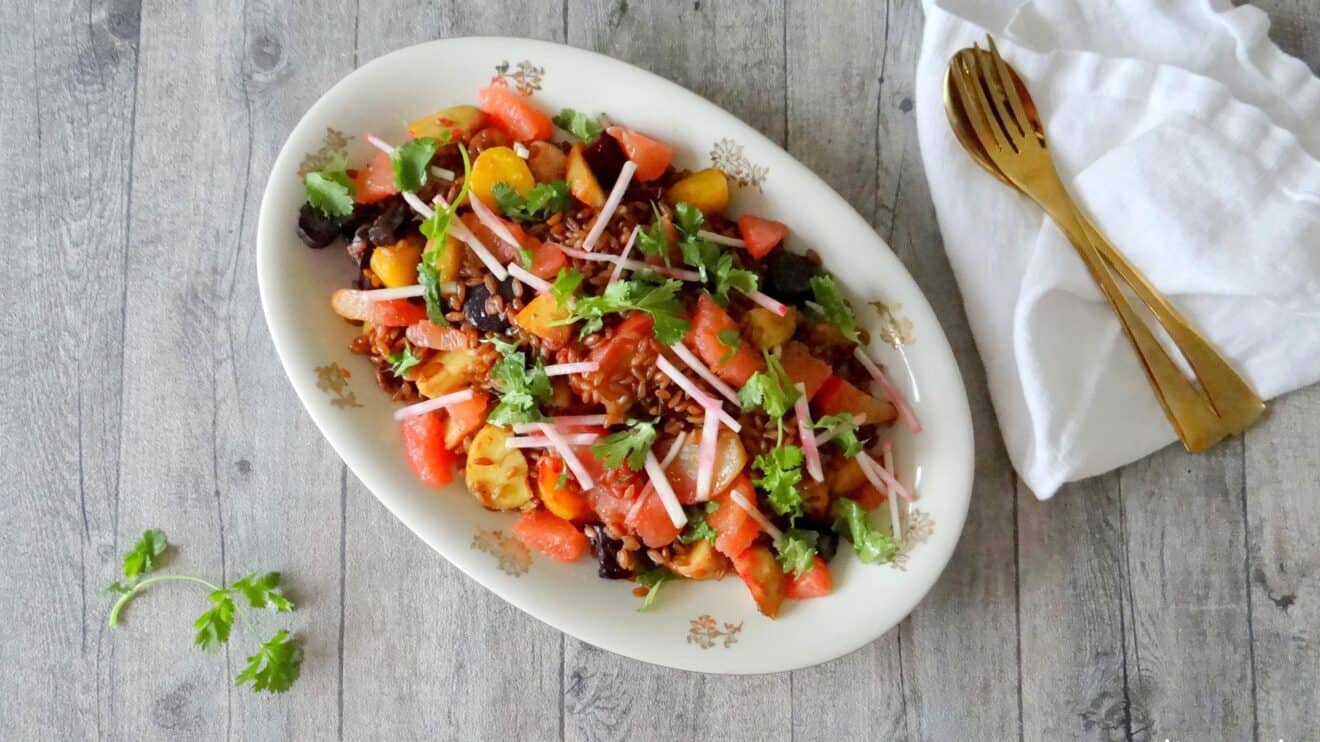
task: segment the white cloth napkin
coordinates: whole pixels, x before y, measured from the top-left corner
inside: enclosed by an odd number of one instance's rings
[[[955,141],[942,106],[942,76],[953,52],[992,33],[1001,52],[1024,78],[1046,122],[1048,141],[1065,184],[1106,235],[1213,341],[1264,398],[1320,381],[1320,83],[1303,62],[1287,56],[1267,39],[1267,16],[1252,7],[1231,7],[1226,0],[925,0],[926,24],[916,79],[920,146],[944,242],[987,373],[990,392],[1010,456],[1021,478],[1044,500],[1065,483],[1123,466],[1176,440],[1115,317],[1065,238],[1040,209],[981,170]]]

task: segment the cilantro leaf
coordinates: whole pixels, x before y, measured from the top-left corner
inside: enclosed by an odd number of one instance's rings
[[[307,173],[303,180],[308,202],[325,215],[343,217],[351,214],[354,206],[353,197],[353,183],[342,169],[333,171],[315,171]]]
[[[867,513],[855,500],[840,497],[833,502],[830,513],[836,518],[834,530],[851,542],[859,559],[865,563],[882,563],[890,561],[897,552],[897,547],[889,534],[872,527],[868,519]]]
[[[410,369],[416,366],[421,362],[419,357],[414,353],[411,344],[405,342],[403,350],[390,354],[387,359],[391,366],[391,370],[394,375],[399,378],[404,378],[405,373]]]
[[[447,208],[435,211],[433,216],[423,221],[419,228],[422,234],[427,237],[430,243],[426,252],[423,256],[424,260],[430,252],[439,249],[442,255],[442,249],[451,223],[457,210],[465,201],[469,195],[472,168],[471,160],[466,147],[460,144],[459,149],[464,165],[464,171],[463,184],[458,195]]]
[[[196,620],[193,625],[196,630],[194,643],[206,651],[215,651],[228,640],[234,619],[235,605],[228,590],[220,589],[210,593],[209,597],[213,605]]]
[[[795,445],[780,445],[767,453],[759,455],[753,460],[753,467],[762,473],[762,477],[752,482],[767,493],[767,501],[777,514],[794,519],[803,513],[803,499],[797,486],[802,477],[803,452]]]
[[[724,364],[732,359],[741,345],[741,336],[737,330],[731,328],[722,330],[717,333],[717,339],[724,347],[728,349],[726,353],[718,359],[718,364]]]
[[[678,537],[680,542],[684,544],[691,544],[703,539],[713,545],[718,537],[718,532],[708,523],[707,516],[719,508],[719,503],[715,501],[710,501],[702,505],[694,505],[685,509],[689,521],[683,532]]]
[[[695,237],[704,224],[704,213],[699,209],[685,202],[681,202],[675,205],[676,226],[684,236]]]
[[[245,576],[236,581],[231,585],[230,589],[244,596],[253,608],[269,608],[276,612],[290,612],[294,606],[280,590],[281,573],[277,572],[269,572],[260,576],[254,573]]]
[[[629,428],[609,434],[590,447],[592,454],[608,469],[619,469],[626,461],[628,468],[634,471],[640,471],[644,468],[647,454],[651,449],[657,437],[654,421],[638,420],[628,420]]]
[[[288,690],[299,677],[303,653],[299,641],[293,637],[284,629],[280,629],[271,639],[260,645],[257,653],[247,658],[247,664],[237,677],[236,684],[251,683],[254,690],[281,693]]]
[[[427,182],[430,162],[438,146],[437,140],[430,137],[422,137],[408,142],[395,148],[390,155],[395,185],[401,191],[417,191]]]
[[[839,431],[830,442],[838,445],[846,458],[852,458],[862,451],[865,443],[857,436],[857,426],[851,414],[842,413],[823,416],[814,422],[814,428],[818,429],[827,430],[838,427]]]
[[[763,353],[766,360],[766,370],[756,372],[738,392],[739,403],[745,411],[759,407],[763,408],[772,419],[781,420],[793,406],[800,394],[783,368],[778,354]]]
[[[661,256],[667,266],[669,263],[669,243],[664,226],[664,218],[656,205],[652,202],[652,209],[654,216],[654,221],[648,228],[639,230],[636,245],[642,254],[648,256]]]
[[[448,327],[449,323],[445,316],[445,307],[441,291],[441,282],[439,272],[435,265],[438,258],[428,259],[424,253],[422,262],[418,266],[418,283],[423,287],[423,297],[426,307],[428,320],[434,324]],[[442,242],[438,249],[441,254],[445,248]],[[408,369],[404,368],[398,372],[399,374]]]
[[[418,267],[418,282],[423,288],[423,295],[429,321],[436,325],[449,326],[445,316],[445,307],[441,293],[441,274],[438,266],[448,247],[448,230],[458,208],[467,199],[471,177],[471,161],[466,148],[460,144],[459,149],[464,165],[464,179],[459,194],[447,208],[435,211],[432,216],[424,220],[419,227],[422,234],[429,240]]]
[[[797,575],[801,575],[813,567],[816,554],[816,546],[819,536],[816,531],[791,528],[782,534],[775,544],[778,553],[777,557],[786,571],[790,571]]]
[[[569,206],[569,186],[564,180],[553,181],[553,182],[537,184],[529,190],[525,196],[520,194],[505,182],[497,182],[491,190],[499,209],[507,216],[518,221],[528,222],[545,220],[555,213],[566,210]]]
[[[583,274],[575,268],[565,267],[560,269],[551,287],[551,292],[560,308],[565,307],[584,279]]]
[[[735,289],[745,293],[755,291],[759,284],[758,276],[752,271],[736,268],[733,255],[700,236],[699,232],[704,224],[704,214],[698,209],[684,202],[675,205],[676,225],[680,233],[679,247],[685,263],[699,272],[702,281],[710,285],[712,297],[724,307],[728,304],[730,291]]]
[[[713,269],[710,273],[713,284],[712,296],[719,304],[727,306],[729,299],[730,290],[737,290],[745,294],[756,291],[759,285],[759,278],[754,272],[743,269],[734,268],[733,256],[727,252],[723,252],[716,261]]]
[[[603,325],[602,319],[606,314],[627,312],[632,310],[643,311],[653,317],[655,337],[664,345],[672,345],[682,339],[692,327],[682,315],[684,308],[677,296],[682,287],[682,282],[675,280],[667,280],[657,283],[639,279],[617,281],[607,286],[603,294],[597,296],[581,297],[575,303],[571,315],[558,323],[571,324],[579,320],[586,320],[580,334],[587,335],[598,331]]]
[[[530,369],[526,366],[526,354],[514,344],[493,337],[490,341],[504,357],[491,368],[489,377],[500,396],[500,401],[486,420],[493,425],[506,425],[523,422],[536,422],[546,419],[540,410],[540,403],[552,395],[552,387],[539,357]]]
[[[809,279],[815,302],[821,306],[826,320],[838,327],[845,338],[854,343],[860,342],[853,311],[833,277],[828,274],[820,274]]]
[[[166,550],[168,543],[164,533],[158,529],[148,529],[125,555],[123,561],[123,570],[125,577],[131,578],[154,571],[159,565],[157,560]]]
[[[605,128],[598,117],[593,117],[570,108],[565,108],[552,118],[554,124],[561,129],[567,131],[584,143],[590,144],[600,137]]]
[[[644,611],[651,607],[656,599],[662,586],[667,582],[682,578],[664,567],[658,566],[637,575],[636,580],[639,584],[649,587],[637,611]]]

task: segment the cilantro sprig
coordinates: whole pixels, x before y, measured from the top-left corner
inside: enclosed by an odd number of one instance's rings
[[[643,612],[653,605],[663,585],[674,580],[682,579],[682,577],[664,567],[658,566],[637,575],[636,581],[640,584],[649,588],[637,610]]]
[[[559,270],[554,281],[551,285],[550,293],[555,298],[557,305],[562,308],[567,305],[584,279],[583,274],[575,268],[565,267]]]
[[[741,345],[741,336],[736,329],[730,328],[717,332],[717,340],[728,350],[718,360],[717,364],[724,364],[733,358]]]
[[[641,311],[650,315],[654,321],[654,335],[661,343],[668,346],[680,341],[689,332],[691,325],[683,316],[683,305],[677,296],[682,287],[682,282],[672,279],[657,283],[643,278],[620,280],[608,285],[602,295],[577,298],[570,316],[557,324],[572,324],[580,320],[585,321],[580,332],[583,336],[598,332],[603,326],[603,317],[608,314]]]
[[[408,370],[418,365],[422,361],[414,352],[411,344],[405,342],[403,349],[389,355],[387,359],[393,374],[399,378],[403,378]]]
[[[426,184],[429,174],[429,164],[439,145],[438,141],[431,137],[421,137],[394,148],[390,155],[395,186],[401,191],[417,191]]]
[[[584,143],[588,144],[592,143],[601,136],[605,128],[601,121],[599,116],[593,117],[585,113],[577,111],[571,108],[565,108],[552,118],[553,123],[558,127],[568,132]]]
[[[609,469],[618,469],[626,463],[628,468],[634,471],[640,471],[644,468],[647,454],[655,443],[657,436],[655,421],[641,420],[628,420],[628,428],[607,435],[591,447],[592,455]]]
[[[681,201],[675,205],[676,225],[680,234],[679,247],[685,263],[698,271],[703,281],[708,284],[712,297],[723,306],[728,304],[730,291],[734,289],[747,293],[755,291],[759,284],[758,276],[751,271],[735,268],[732,254],[700,236],[699,232],[704,224],[704,215],[699,209]]]
[[[304,186],[309,204],[327,216],[338,217],[346,217],[352,213],[354,206],[354,187],[352,181],[343,169],[308,172],[304,177]]]
[[[803,454],[801,449],[794,445],[785,444],[778,446],[766,453],[757,456],[753,461],[753,467],[763,475],[752,482],[766,492],[768,502],[776,514],[789,517],[791,521],[802,515],[804,504],[798,485],[802,479]]]
[[[719,502],[710,501],[702,505],[695,505],[684,508],[689,521],[678,537],[680,542],[684,544],[692,544],[702,539],[714,545],[718,537],[718,533],[708,521],[707,516],[719,509]]]
[[[569,206],[569,186],[564,180],[537,184],[524,195],[520,194],[505,182],[497,182],[491,190],[497,206],[506,216],[517,221],[529,222],[545,220],[555,213],[566,210]]]
[[[648,256],[661,256],[667,266],[670,265],[669,243],[664,224],[664,218],[656,204],[652,201],[652,210],[654,217],[652,224],[647,228],[639,230],[636,245],[642,254]]]
[[[872,526],[868,519],[867,512],[854,500],[847,498],[838,498],[833,502],[830,512],[835,519],[834,530],[851,542],[858,557],[863,563],[883,563],[891,561],[897,553],[897,547],[890,535]]]
[[[459,194],[447,208],[435,211],[433,215],[422,222],[419,229],[429,241],[418,266],[418,282],[423,288],[423,296],[429,321],[439,326],[448,326],[441,289],[442,278],[439,268],[439,264],[447,249],[447,238],[449,227],[459,206],[463,204],[468,197],[471,172],[471,161],[466,148],[460,143],[459,149],[464,165],[464,179]]]
[[[820,274],[809,279],[815,302],[821,307],[825,320],[836,326],[846,339],[854,343],[860,342],[855,316],[853,311],[834,278],[828,274]]]
[[[838,427],[838,431],[830,442],[836,444],[846,458],[852,458],[862,451],[866,441],[860,439],[857,433],[858,426],[851,414],[841,413],[823,416],[814,422],[814,429],[827,430]]]
[[[776,541],[777,558],[783,565],[786,571],[790,571],[799,576],[812,568],[817,551],[816,547],[819,535],[816,531],[792,528],[783,533]]]
[[[526,354],[516,344],[492,337],[488,342],[492,343],[503,357],[492,366],[489,376],[501,399],[487,419],[492,425],[509,425],[515,423],[543,421],[545,417],[540,410],[540,403],[551,396],[552,389],[542,361],[538,357],[531,367],[527,366]]]
[[[237,620],[252,621],[243,606],[280,613],[291,612],[295,606],[281,590],[279,572],[251,573],[225,587],[193,575],[177,574],[151,574],[163,565],[161,559],[169,545],[164,533],[158,529],[148,529],[124,556],[123,581],[114,581],[107,591],[120,595],[109,612],[108,625],[117,627],[122,609],[150,585],[170,581],[185,581],[208,588],[209,607],[193,622],[195,644],[205,651],[217,651],[227,643]],[[301,642],[281,628],[272,638],[263,644],[236,678],[236,684],[251,683],[254,690],[281,693],[289,689],[299,676],[302,659]]]
[[[784,369],[780,360],[780,355],[762,351],[766,364],[766,369],[755,373],[738,392],[739,403],[745,411],[761,407],[770,417],[780,423],[782,432],[782,419],[792,408],[800,394]]]

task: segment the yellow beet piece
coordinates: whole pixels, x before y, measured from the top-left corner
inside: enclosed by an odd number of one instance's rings
[[[468,349],[441,351],[414,371],[419,392],[429,398],[435,398],[470,385],[473,380],[479,376],[479,360],[476,352]]]
[[[670,200],[675,203],[685,202],[707,214],[721,213],[729,204],[729,190],[727,178],[721,170],[712,167],[692,173],[673,184],[668,193]]]
[[[571,315],[567,307],[560,307],[555,297],[550,294],[540,294],[515,315],[515,322],[525,330],[544,340],[551,349],[557,349],[565,345],[570,338],[573,328],[567,325],[553,324]]]
[[[496,204],[492,191],[497,183],[504,182],[521,195],[525,195],[535,184],[535,180],[526,162],[509,147],[494,147],[480,153],[473,165],[471,176],[471,195],[481,199],[484,204],[495,210]]]
[[[392,245],[378,247],[374,250],[370,259],[370,267],[372,271],[386,287],[393,288],[415,285],[417,281],[417,267],[422,251],[422,242],[413,236],[399,241]]]
[[[452,282],[457,280],[459,269],[461,265],[465,246],[451,235],[446,234],[443,247],[436,264],[441,282]],[[428,239],[424,254],[430,253],[437,249],[434,242]]]
[[[453,141],[464,141],[468,139],[486,123],[486,113],[477,107],[468,105],[459,105],[437,111],[417,119],[409,124],[408,132],[413,138],[432,137],[444,142]]]
[[[796,310],[791,308],[786,316],[782,317],[762,307],[755,307],[746,313],[744,320],[753,343],[758,350],[770,350],[789,340],[796,330],[798,314]]]

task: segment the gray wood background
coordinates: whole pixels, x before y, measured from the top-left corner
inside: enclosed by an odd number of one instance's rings
[[[7,160],[0,201],[8,225],[1,270],[0,548],[0,739],[348,738],[573,739],[1316,739],[1320,699],[1320,387],[1279,400],[1262,426],[1199,457],[1173,448],[1039,504],[1016,480],[1003,450],[958,295],[942,250],[917,148],[911,99],[923,14],[912,0],[635,2],[591,0],[524,4],[508,0],[103,1],[0,1],[0,137]],[[253,256],[256,213],[269,166],[288,131],[320,92],[365,60],[416,41],[473,33],[537,36],[610,53],[691,87],[758,127],[835,185],[896,249],[933,302],[957,351],[976,419],[977,482],[968,524],[953,562],[928,599],[895,631],[846,658],[795,673],[748,678],[708,677],[637,664],[565,637],[489,595],[410,535],[344,468],[301,410],[276,358],[259,309]],[[153,524],[182,546],[174,566],[226,578],[258,567],[284,570],[301,605],[291,624],[308,638],[303,677],[290,694],[272,699],[232,686],[245,647],[214,658],[189,646],[197,593],[162,588],[140,605],[127,629],[107,631],[104,586],[116,576],[121,551]],[[1320,7],[1315,0],[1269,0],[1273,37],[1287,49],[1320,67]]]

